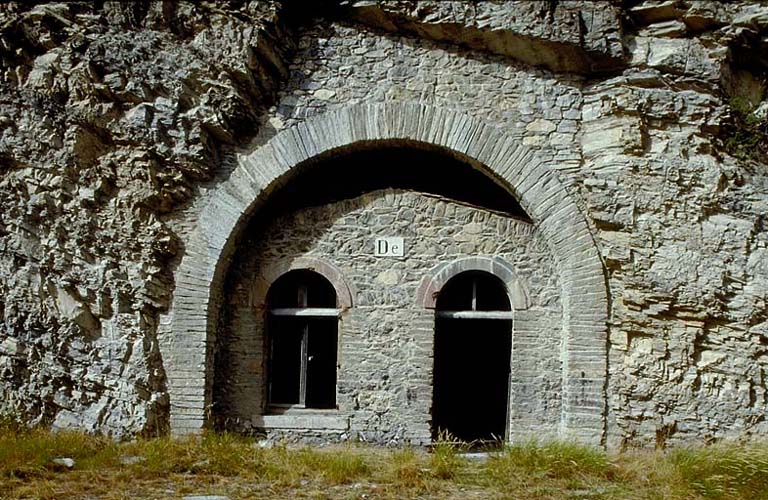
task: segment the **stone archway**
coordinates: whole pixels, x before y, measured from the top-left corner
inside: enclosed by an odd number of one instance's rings
[[[298,167],[317,157],[376,142],[406,141],[441,148],[480,168],[511,192],[532,219],[549,246],[558,264],[564,312],[563,405],[560,434],[596,444],[603,443],[605,433],[608,299],[603,269],[597,247],[584,217],[553,171],[514,136],[481,121],[453,111],[424,105],[389,102],[384,104],[362,104],[327,112],[282,131],[249,155],[241,156],[233,173],[212,192],[186,245],[186,253],[175,275],[176,285],[172,311],[171,336],[163,347],[171,406],[171,431],[176,434],[199,432],[206,424],[206,411],[211,399],[212,355],[221,287],[238,234],[259,204]]]

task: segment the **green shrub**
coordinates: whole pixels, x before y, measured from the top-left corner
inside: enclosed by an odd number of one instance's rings
[[[755,108],[746,98],[735,97],[729,101],[731,112],[730,119],[722,125],[719,138],[720,145],[727,153],[741,160],[756,160],[765,161],[768,157],[768,117],[759,117],[754,113]]]

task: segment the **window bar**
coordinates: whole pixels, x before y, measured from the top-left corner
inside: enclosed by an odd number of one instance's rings
[[[445,310],[441,310],[437,312],[437,318],[460,319],[473,319],[514,320],[514,311],[469,311],[465,310],[459,311]]]
[[[336,308],[314,308],[306,307],[304,308],[280,308],[272,309],[268,312],[273,316],[309,317],[337,317],[341,314],[341,310]]]
[[[308,367],[308,321],[305,321],[302,327],[303,328],[301,341],[300,378],[299,399],[299,403],[302,407],[306,406],[307,369]],[[308,304],[308,292],[306,284],[301,284],[298,288],[298,304],[299,308],[306,308]]]
[[[472,283],[472,294],[471,307],[471,311],[477,311],[477,278],[473,278]]]
[[[273,375],[272,377],[274,354],[274,345],[275,341],[274,336],[269,336],[269,347],[268,370],[269,375],[268,378],[268,397],[267,401],[269,402],[273,401]]]

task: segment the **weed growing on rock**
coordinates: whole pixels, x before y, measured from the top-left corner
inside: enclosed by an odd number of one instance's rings
[[[725,124],[721,131],[720,141],[724,150],[731,155],[743,161],[754,160],[764,162],[768,161],[768,114],[761,116],[749,100],[741,97],[734,97],[729,103],[732,112],[730,122]]]

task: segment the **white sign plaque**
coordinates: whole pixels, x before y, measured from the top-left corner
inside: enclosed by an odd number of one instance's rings
[[[402,237],[381,237],[375,239],[375,244],[374,255],[381,257],[398,257],[404,255],[404,241]]]

